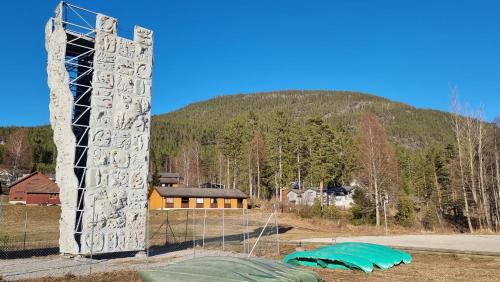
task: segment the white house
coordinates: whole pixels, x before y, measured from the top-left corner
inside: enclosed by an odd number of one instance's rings
[[[334,205],[339,208],[344,209],[350,208],[353,204],[352,194],[353,194],[355,188],[352,186],[343,186],[341,187],[335,187],[327,189],[323,192],[323,201],[324,205]],[[292,189],[288,192],[286,197],[288,202],[294,204],[301,204],[305,205],[312,206],[316,200],[320,195],[319,188],[313,187],[315,188],[309,188],[304,191],[301,191],[297,189]]]

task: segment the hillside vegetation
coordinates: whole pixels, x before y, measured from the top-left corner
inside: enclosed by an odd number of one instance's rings
[[[236,119],[246,119],[251,111],[255,114],[264,130],[268,129],[274,113],[281,111],[290,115],[290,119],[303,121],[312,117],[319,117],[329,124],[333,125],[343,122],[353,128],[357,127],[361,113],[372,110],[379,118],[386,129],[393,143],[410,149],[420,149],[436,142],[442,144],[453,142],[453,134],[450,123],[451,118],[449,113],[439,111],[419,109],[402,103],[395,102],[376,96],[362,93],[345,91],[298,91],[291,90],[285,91],[221,96],[206,101],[191,104],[177,111],[153,117],[152,137],[153,145],[157,153],[168,155],[174,154],[184,140],[192,138],[200,139],[206,142],[212,142],[217,139],[216,134],[221,131],[229,120]]]

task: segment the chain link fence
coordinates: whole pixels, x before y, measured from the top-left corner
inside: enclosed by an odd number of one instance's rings
[[[148,241],[145,253],[116,253],[87,256],[64,257],[59,254],[58,246],[60,206],[38,206],[9,204],[4,196],[0,196],[0,280],[12,280],[71,275],[87,275],[96,272],[134,270],[156,267],[167,263],[199,256],[250,256],[264,256],[279,254],[279,232],[277,215],[272,211],[237,209],[190,209],[150,210],[148,214]]]

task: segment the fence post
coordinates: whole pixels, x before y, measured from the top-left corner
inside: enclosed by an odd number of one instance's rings
[[[203,228],[202,243],[202,247],[204,250],[205,244],[205,236],[206,220],[207,214],[207,210],[205,207],[204,211]]]
[[[246,215],[246,230],[245,228],[247,239],[247,253],[249,252],[250,242],[250,237],[248,225],[249,225],[248,214],[248,208],[245,213]]]
[[[242,209],[242,221],[243,233],[242,231],[243,237],[243,252],[245,253],[247,252],[246,247],[246,241],[245,224],[245,212],[243,208]]]
[[[90,276],[92,273],[93,253],[94,234],[95,218],[95,203],[96,199],[94,194],[93,199],[93,207],[92,222],[91,239],[90,258],[90,263],[89,270]]]
[[[168,244],[168,229],[170,225],[169,224],[169,211],[168,208],[166,212],[167,212],[166,218],[167,217],[166,221],[167,223],[165,229],[166,229],[165,232],[165,246],[169,245]]]
[[[196,243],[195,230],[196,226],[195,221],[195,210],[197,209],[193,208],[192,222],[193,226],[192,236],[193,240],[193,256],[194,258],[196,254],[195,249],[196,251]]]
[[[0,194],[0,223],[2,222],[2,218],[3,202],[3,195],[4,197],[3,193],[1,196]]]
[[[149,239],[150,217],[150,209],[149,200],[147,203],[147,212],[146,229],[145,243],[146,245],[146,261],[148,262],[149,253],[150,237]]]
[[[26,239],[27,233],[26,235],[27,230],[27,226],[28,212],[27,207],[28,209],[27,202],[25,205],[25,218],[24,227],[23,244],[23,250],[25,250],[26,246]]]
[[[224,209],[222,209],[222,249],[224,252],[225,236],[225,232],[224,227],[225,229],[224,223],[225,225],[224,214]]]
[[[276,229],[276,233],[277,253],[279,256],[280,252],[280,246],[279,233],[279,229],[277,217],[277,213],[275,209],[274,214],[275,223]]]

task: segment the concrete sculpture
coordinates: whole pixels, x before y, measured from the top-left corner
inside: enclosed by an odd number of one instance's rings
[[[68,52],[70,34],[66,29],[62,16],[63,3],[57,7],[55,17],[48,22],[46,28],[46,47],[48,54],[48,83],[50,90],[50,120],[58,153],[57,157],[56,178],[59,185],[62,211],[60,221],[60,253],[77,254],[102,253],[144,250],[146,241],[147,198],[152,73],[153,55],[153,31],[135,26],[133,41],[117,36],[117,19],[96,13],[95,37],[81,37],[77,40],[87,39],[93,46],[91,64],[92,71],[84,73],[80,70],[80,77],[89,73],[89,93],[75,91],[73,85],[82,86],[71,80],[68,71]],[[76,112],[76,101],[88,100],[86,111]],[[77,134],[75,122],[78,118],[89,124],[80,125],[86,132]],[[81,95],[90,95],[89,99],[83,99]]]

